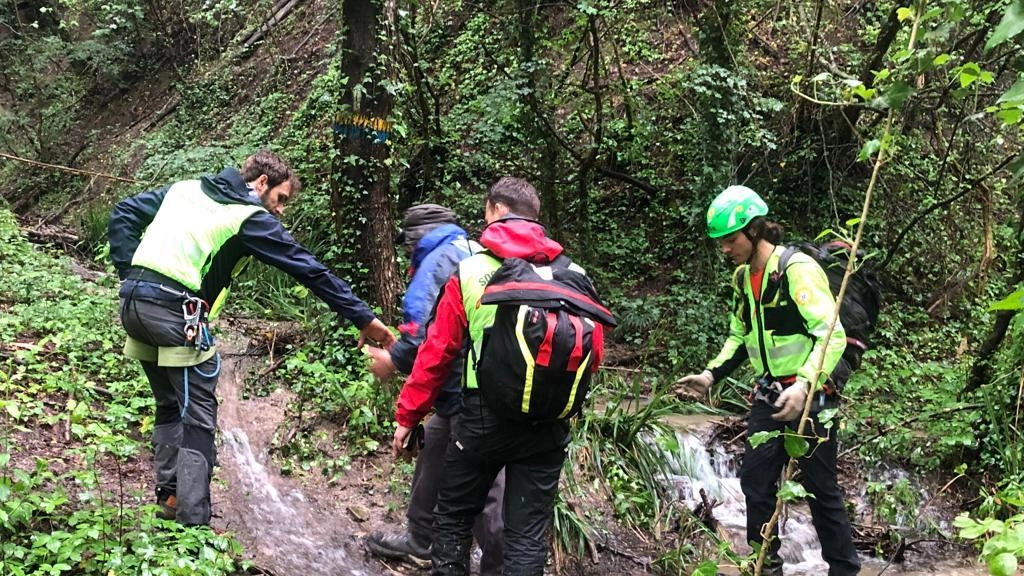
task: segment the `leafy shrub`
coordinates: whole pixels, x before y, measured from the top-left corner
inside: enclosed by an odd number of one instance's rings
[[[188,528],[154,518],[154,506],[141,506],[139,495],[109,494],[98,483],[100,460],[109,459],[117,464],[139,456],[142,436],[152,425],[150,392],[134,361],[127,360],[116,351],[123,338],[115,318],[117,297],[109,283],[86,283],[68,271],[67,264],[28,244],[19,234],[12,214],[0,209],[0,257],[5,271],[0,277],[0,449],[0,573],[14,575],[54,575],[71,572],[98,576],[112,573],[227,576],[244,567],[237,559],[242,550],[229,536],[219,536],[205,528]],[[35,457],[33,470],[12,465],[11,433],[66,424],[76,447],[70,452],[84,467],[55,474],[46,458]]]

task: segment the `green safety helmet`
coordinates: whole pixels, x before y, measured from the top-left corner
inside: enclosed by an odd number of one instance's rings
[[[707,216],[708,235],[712,238],[720,238],[745,228],[755,217],[768,215],[768,206],[760,196],[750,188],[740,185],[733,185],[728,187],[715,198],[708,209]]]

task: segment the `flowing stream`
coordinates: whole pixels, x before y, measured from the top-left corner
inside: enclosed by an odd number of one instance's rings
[[[277,425],[284,417],[285,398],[272,396],[251,401],[242,398],[246,368],[244,357],[226,357],[217,395],[222,399],[219,414],[219,470],[213,484],[214,526],[232,531],[258,566],[274,576],[379,575],[380,565],[368,566],[356,536],[360,529],[348,516],[330,511],[330,505],[309,500],[292,479],[280,475],[270,463],[268,448]],[[703,416],[681,416],[668,419],[677,432],[681,449],[670,462],[672,483],[692,510],[699,500],[699,490],[721,503],[713,512],[738,552],[747,554],[749,547],[744,543],[745,517],[743,498],[732,458],[719,446],[710,447],[698,436],[715,418]],[[805,506],[792,506],[782,527],[782,553],[786,576],[815,576],[827,574],[827,566],[821,558],[819,545]],[[979,565],[936,558],[918,562],[919,566],[888,566],[885,562],[863,557],[862,576],[879,576],[883,574],[965,576],[983,576],[988,572]],[[722,574],[739,574],[725,567]]]
[[[752,550],[745,542],[745,506],[734,459],[719,445],[710,446],[699,436],[702,429],[706,430],[716,418],[705,416],[676,416],[665,419],[675,430],[681,448],[670,463],[672,474],[670,482],[678,488],[682,497],[691,510],[700,502],[699,492],[703,488],[709,499],[717,500],[721,504],[714,508],[714,514],[738,553],[747,554]],[[804,505],[790,506],[786,518],[779,528],[782,541],[781,555],[785,564],[784,571],[786,576],[820,576],[828,573],[828,566],[823,560],[808,508]],[[884,561],[862,556],[861,576],[897,575],[934,576],[982,576],[989,573],[982,565],[968,561],[933,558],[915,559],[915,566],[890,565]],[[735,570],[723,569],[721,574],[740,574]]]
[[[371,575],[364,563],[362,553],[348,548],[354,542],[350,535],[357,533],[359,529],[344,515],[328,512],[326,507],[310,501],[290,478],[281,476],[269,462],[268,448],[276,425],[283,417],[284,400],[275,403],[273,397],[256,402],[242,399],[245,373],[243,360],[230,357],[224,359],[218,393],[222,401],[219,411],[219,470],[213,486],[215,525],[230,518],[223,527],[234,532],[258,567],[276,576]]]

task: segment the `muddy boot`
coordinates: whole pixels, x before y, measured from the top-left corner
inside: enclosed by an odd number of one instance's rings
[[[378,531],[371,534],[367,540],[367,548],[373,555],[384,558],[399,560],[419,565],[430,562],[430,546],[417,543],[413,537],[407,532],[387,534]]]
[[[210,487],[211,469],[205,457],[199,452],[191,449],[183,448],[179,450],[177,466],[178,479],[176,497],[176,520],[182,525],[208,525],[211,516]]]

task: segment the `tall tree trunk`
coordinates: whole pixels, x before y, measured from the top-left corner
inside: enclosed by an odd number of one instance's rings
[[[1022,312],[1016,310],[1002,310],[996,313],[994,325],[989,335],[983,343],[971,368],[963,393],[972,391],[989,382],[992,358],[1004,340],[1012,319],[1017,314]],[[1016,256],[1012,259],[1014,270],[1010,283],[1011,289],[1017,287],[1024,279],[1024,193],[1020,193],[1018,200],[1018,218],[1016,230]]]
[[[867,87],[874,87],[875,72],[881,69],[885,58],[889,51],[901,28],[901,24],[898,18],[898,6],[893,6],[876,38],[875,46],[861,69],[859,80]],[[864,108],[860,106],[837,107],[830,120],[830,125],[824,129],[826,133],[831,132],[832,137],[828,145],[842,148],[856,152],[860,147],[857,142],[855,127],[859,120]]]
[[[390,123],[388,119],[393,107],[393,98],[384,85],[386,79],[379,52],[387,48],[378,43],[383,22],[383,2],[379,0],[344,0],[342,10],[343,21],[347,29],[343,45],[341,71],[348,81],[343,88],[342,108],[335,125],[335,147],[338,153],[332,165],[332,204],[337,232],[342,241],[359,243],[363,249],[358,251],[370,272],[374,303],[382,307],[381,319],[387,323],[391,322],[402,284],[397,267],[393,237],[394,223],[390,187],[390,173],[385,161],[389,154]]]

